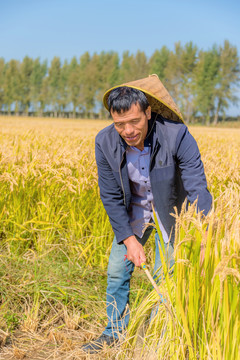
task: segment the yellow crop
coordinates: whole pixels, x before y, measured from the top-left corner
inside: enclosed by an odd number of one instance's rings
[[[159,304],[158,294],[153,291],[143,300],[137,297],[128,331],[119,352],[107,356],[121,359],[216,359],[237,360],[240,352],[240,301],[239,297],[240,263],[240,129],[228,129],[193,127],[189,129],[197,140],[202,156],[209,188],[214,198],[213,211],[203,221],[196,212],[193,204],[187,213],[173,214],[177,218],[175,252],[175,268],[174,275],[169,277],[164,266],[165,278],[159,286],[167,302]],[[77,264],[83,273],[86,269],[106,269],[113,234],[106,214],[100,200],[97,182],[97,172],[94,155],[94,138],[99,130],[110,123],[109,121],[60,119],[0,117],[0,235],[1,245],[9,255],[24,256],[27,262],[35,256],[42,256],[52,249],[60,249],[70,259],[77,259]],[[36,311],[27,313],[22,325],[35,331],[41,322],[38,316],[40,307],[40,297],[39,292],[33,302]],[[82,315],[76,310],[71,312],[75,315],[69,318],[70,310],[64,307],[64,318],[70,329],[77,329],[77,324]],[[205,259],[202,265],[199,259],[201,241],[205,247]],[[158,305],[157,315],[149,322],[149,314]],[[148,264],[153,262],[153,250],[149,252]],[[66,289],[59,288],[63,296],[67,296]],[[150,250],[151,240],[148,245]]]

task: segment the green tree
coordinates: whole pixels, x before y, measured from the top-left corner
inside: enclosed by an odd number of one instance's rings
[[[50,94],[49,93],[49,79],[48,77],[44,77],[41,85],[41,89],[39,94],[38,99],[40,106],[39,104],[38,114],[39,116],[43,116],[45,110],[47,105],[49,105]]]
[[[5,62],[3,58],[0,58],[0,112],[4,104],[4,85],[5,69]]]
[[[4,94],[4,103],[7,109],[9,115],[11,112],[11,105],[15,104],[15,112],[18,116],[19,109],[20,93],[21,88],[20,85],[20,64],[18,61],[14,60],[10,60],[7,64],[6,62],[5,70],[4,85],[3,84]]]
[[[194,88],[195,97],[194,99],[197,110],[201,113],[203,117],[202,122],[209,125],[212,116],[214,112],[215,104],[215,90],[219,80],[220,59],[220,55],[217,47],[214,45],[211,50],[207,51],[200,51],[199,56],[199,60],[196,66],[194,74]]]
[[[76,57],[73,57],[69,65],[68,87],[69,97],[69,101],[72,103],[73,107],[73,116],[75,119],[76,115],[76,111],[77,107],[79,104],[81,88],[80,69]]]
[[[134,62],[133,67],[136,80],[137,79],[143,78],[148,76],[149,74],[149,67],[148,60],[144,52],[138,50],[134,58]]]
[[[80,82],[79,101],[79,110],[85,113],[85,88],[88,87],[88,69],[90,65],[91,59],[89,52],[85,52],[80,58],[79,69],[79,76],[81,80]],[[89,86],[91,86],[90,83]]]
[[[169,49],[165,46],[163,46],[160,50],[156,50],[152,56],[150,57],[149,64],[149,73],[152,74],[157,74],[160,80],[164,83],[166,78],[165,72],[168,62],[170,54],[170,53]]]
[[[113,86],[118,84],[119,72],[119,57],[117,53],[115,52],[101,52],[99,56],[98,57],[98,63],[97,84],[96,99],[99,104],[101,117],[105,117],[107,113],[103,105],[102,100],[105,91]]]
[[[42,91],[43,83],[45,77],[47,73],[47,63],[46,59],[41,65],[39,57],[33,61],[33,68],[32,70],[30,82],[31,86],[31,96],[30,94],[31,99],[31,103],[34,111],[37,111],[38,115],[42,114],[42,108],[40,99],[42,95]]]
[[[120,67],[119,76],[120,83],[124,83],[130,81],[134,79],[134,72],[133,68],[134,56],[132,55],[130,55],[129,51],[125,51],[124,53],[123,51],[122,59]]]
[[[169,51],[165,45],[160,49],[155,51],[148,61],[144,52],[138,50],[135,55],[125,51],[120,62],[118,53],[112,51],[108,52],[103,51],[99,54],[95,53],[92,56],[87,52],[81,56],[79,63],[75,56],[70,63],[65,61],[62,66],[59,57],[54,57],[48,69],[46,60],[42,64],[39,58],[34,60],[26,56],[21,63],[15,59],[5,63],[3,58],[0,58],[0,109],[7,109],[9,114],[13,109],[18,116],[19,110],[27,115],[30,106],[39,115],[43,115],[45,111],[52,111],[54,116],[63,115],[68,107],[73,106],[73,117],[79,109],[85,117],[95,116],[97,112],[101,117],[105,117],[107,113],[102,104],[102,98],[105,91],[115,85],[148,76],[153,73],[157,74],[177,103],[187,123],[193,120],[194,116],[200,114],[204,123],[217,123],[220,115],[224,115],[230,104],[236,104],[238,100],[236,95],[239,85],[240,64],[237,49],[226,40],[222,46],[214,46],[208,51],[198,51],[197,47],[190,42],[183,46],[179,42],[175,44],[174,51]]]
[[[186,123],[189,123],[196,112],[196,108],[194,108],[194,93],[193,89],[194,85],[193,81],[194,73],[195,67],[196,69],[198,51],[197,46],[193,45],[193,43],[189,42],[184,46],[181,58],[182,69],[181,73],[180,100],[180,108],[184,116]]]
[[[57,101],[58,103],[58,107],[60,111],[60,116],[64,117],[66,108],[69,102],[68,80],[69,74],[69,66],[66,60],[65,59],[63,66],[61,67],[59,85],[59,96]]]
[[[98,87],[98,56],[95,52],[91,58],[87,51],[80,59],[80,64],[79,69],[81,81],[82,87],[81,85],[79,101],[80,104],[79,108],[83,111],[85,117],[89,117],[93,116],[93,111],[95,106],[96,94]]]
[[[149,75],[149,66],[147,58],[144,52],[140,51],[137,51],[136,55],[131,54],[130,56],[129,51],[125,51],[123,54],[120,70],[119,74],[120,74],[119,78],[121,83],[123,83],[138,79],[145,77]]]
[[[193,78],[194,70],[196,66],[197,58],[197,47],[192,44],[192,42],[187,43],[184,47],[179,42],[175,44],[175,51],[170,51],[169,57],[165,71],[166,86],[168,90],[175,100],[184,116],[186,122],[189,123],[191,118],[195,111],[194,107],[193,94]]]
[[[60,90],[61,76],[61,65],[60,58],[58,57],[54,57],[51,63],[49,70],[48,83],[49,89],[48,94],[49,92],[49,102],[51,106],[54,113],[54,116],[57,117],[60,106],[60,93],[59,88]]]
[[[239,82],[240,68],[239,59],[236,47],[233,46],[226,40],[223,47],[221,45],[219,51],[220,60],[220,64],[217,83],[215,87],[215,110],[213,122],[217,124],[220,112],[224,114],[226,108],[228,108],[231,103],[236,104],[238,100],[237,96],[235,95],[237,91],[237,87],[239,86]]]
[[[28,113],[31,101],[31,79],[33,68],[33,60],[27,56],[25,56],[20,66],[20,94],[21,110],[25,113],[23,114],[28,115]]]

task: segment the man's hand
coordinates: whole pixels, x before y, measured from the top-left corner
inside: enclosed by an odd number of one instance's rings
[[[123,242],[127,248],[127,259],[131,261],[136,265],[134,266],[140,267],[142,262],[146,262],[146,257],[144,252],[143,247],[138,241],[135,236],[131,236],[127,238],[123,241]]]

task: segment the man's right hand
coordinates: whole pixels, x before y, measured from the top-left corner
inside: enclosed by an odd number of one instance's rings
[[[135,236],[131,236],[127,238],[123,241],[123,242],[127,248],[127,259],[131,261],[136,265],[134,266],[140,267],[142,262],[146,262],[146,257],[144,252],[143,247],[138,241]]]

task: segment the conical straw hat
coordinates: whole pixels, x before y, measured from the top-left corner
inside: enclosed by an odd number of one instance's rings
[[[153,112],[155,112],[163,116],[164,118],[175,121],[183,122],[183,117],[175,103],[170,95],[160,80],[157,75],[153,74],[145,78],[134,81],[129,82],[112,88],[107,91],[104,95],[103,100],[104,105],[108,111],[108,107],[107,102],[110,92],[114,89],[118,87],[125,86],[134,88],[144,92],[147,98]]]

